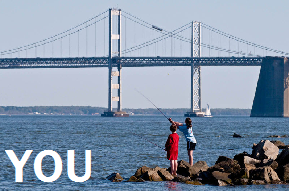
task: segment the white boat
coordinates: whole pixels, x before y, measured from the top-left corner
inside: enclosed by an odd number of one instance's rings
[[[210,108],[208,104],[207,103],[207,107],[205,112],[204,117],[212,117],[210,110]]]

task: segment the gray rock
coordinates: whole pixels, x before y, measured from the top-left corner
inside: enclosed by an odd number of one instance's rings
[[[284,149],[286,146],[284,143],[278,140],[274,140],[276,141],[271,141],[272,143],[280,149]]]
[[[234,133],[233,136],[235,138],[242,138],[242,136],[238,134]]]
[[[107,179],[113,182],[119,182],[123,181],[123,179],[120,175],[119,173],[113,173],[107,177]]]
[[[254,169],[250,170],[250,179],[255,180],[263,180],[267,182],[265,183],[275,183],[280,181],[280,180],[276,172],[270,167],[261,167]]]
[[[257,144],[258,145],[254,144],[252,150],[252,157],[259,160],[267,159],[271,159],[275,160],[277,157],[279,153],[279,148],[272,143],[268,140],[262,140]]]
[[[191,166],[189,163],[183,160],[182,160],[178,162],[177,174],[184,176],[190,176],[190,174],[189,170]]]
[[[251,164],[255,165],[262,162],[263,161],[252,158],[248,156],[244,156],[244,164]]]
[[[178,175],[174,177],[173,181],[186,183],[186,182],[191,180],[190,177],[182,176],[183,175]]]
[[[209,167],[205,161],[198,161],[198,162],[193,165],[194,166],[189,167],[189,173],[191,178],[196,178],[198,176],[200,172],[207,171],[207,170]]]

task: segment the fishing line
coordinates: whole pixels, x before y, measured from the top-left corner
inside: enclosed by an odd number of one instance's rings
[[[168,121],[169,119],[157,106],[150,100],[144,95],[139,91],[136,89],[134,89],[149,101],[149,102],[153,104],[156,109],[161,113],[162,113],[163,116],[167,118]]]
[[[165,151],[165,149],[164,148],[160,146],[155,143],[154,143],[139,135],[132,132],[131,133],[141,138],[141,139],[145,139],[144,140],[153,144],[161,149]]]

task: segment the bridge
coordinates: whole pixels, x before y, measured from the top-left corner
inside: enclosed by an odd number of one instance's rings
[[[261,66],[258,83],[251,113],[251,116],[272,117],[289,117],[289,94],[288,90],[289,72],[288,61],[286,57],[289,53],[253,43],[226,33],[204,23],[193,21],[186,24],[172,31],[167,31],[155,25],[148,23],[141,19],[131,14],[118,9],[110,9],[70,29],[40,41],[27,45],[0,52],[0,69],[48,68],[73,68],[104,67],[108,67],[108,108],[102,116],[112,117],[115,116],[128,116],[128,114],[122,111],[122,88],[121,79],[123,67],[144,67],[167,66],[187,66],[191,68],[191,109],[184,116],[203,116],[201,104],[201,66]],[[141,37],[129,33],[133,30],[127,30],[128,21],[141,27],[142,32],[146,30],[150,31],[148,36],[154,38],[147,40],[143,39],[146,33]],[[28,51],[31,55],[31,51],[35,52],[34,57],[28,57]],[[103,51],[101,56],[97,56],[102,49],[98,47],[103,45]],[[80,56],[80,50],[85,49],[85,55]],[[117,77],[117,83],[113,84],[113,77]],[[117,108],[112,107],[113,102],[117,102]],[[98,27],[103,24],[103,33]],[[94,56],[88,56],[89,52],[94,52]],[[176,56],[176,46],[180,54]],[[272,56],[268,56],[268,52],[274,53]],[[85,48],[80,46],[81,43],[85,44]],[[134,41],[143,40],[139,43]],[[94,37],[89,37],[90,33]],[[135,38],[132,40],[128,36]],[[113,92],[114,88],[118,92]],[[206,40],[204,36],[208,37]]]

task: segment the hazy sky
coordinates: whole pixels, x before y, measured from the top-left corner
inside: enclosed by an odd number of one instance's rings
[[[278,1],[260,0],[225,1],[207,0],[203,1],[189,0],[178,1],[164,0],[159,1],[153,0],[140,1],[114,0],[101,1],[93,0],[51,0],[47,1],[41,0],[0,0],[0,18],[1,22],[0,41],[0,52],[35,42],[57,34],[75,26],[113,7],[117,7],[148,22],[170,31],[194,20],[200,21],[233,35],[268,47],[289,52],[288,43],[289,20],[288,13],[289,1],[283,0]],[[88,68],[84,69],[28,69],[0,70],[0,106],[72,106],[96,106],[107,107],[107,79],[108,72],[107,68]],[[123,108],[153,108],[151,104],[135,91],[136,88],[153,101],[160,108],[190,108],[190,67],[151,67],[149,68],[123,68]],[[253,101],[260,67],[202,67],[202,105],[209,103],[212,108],[251,108]]]

